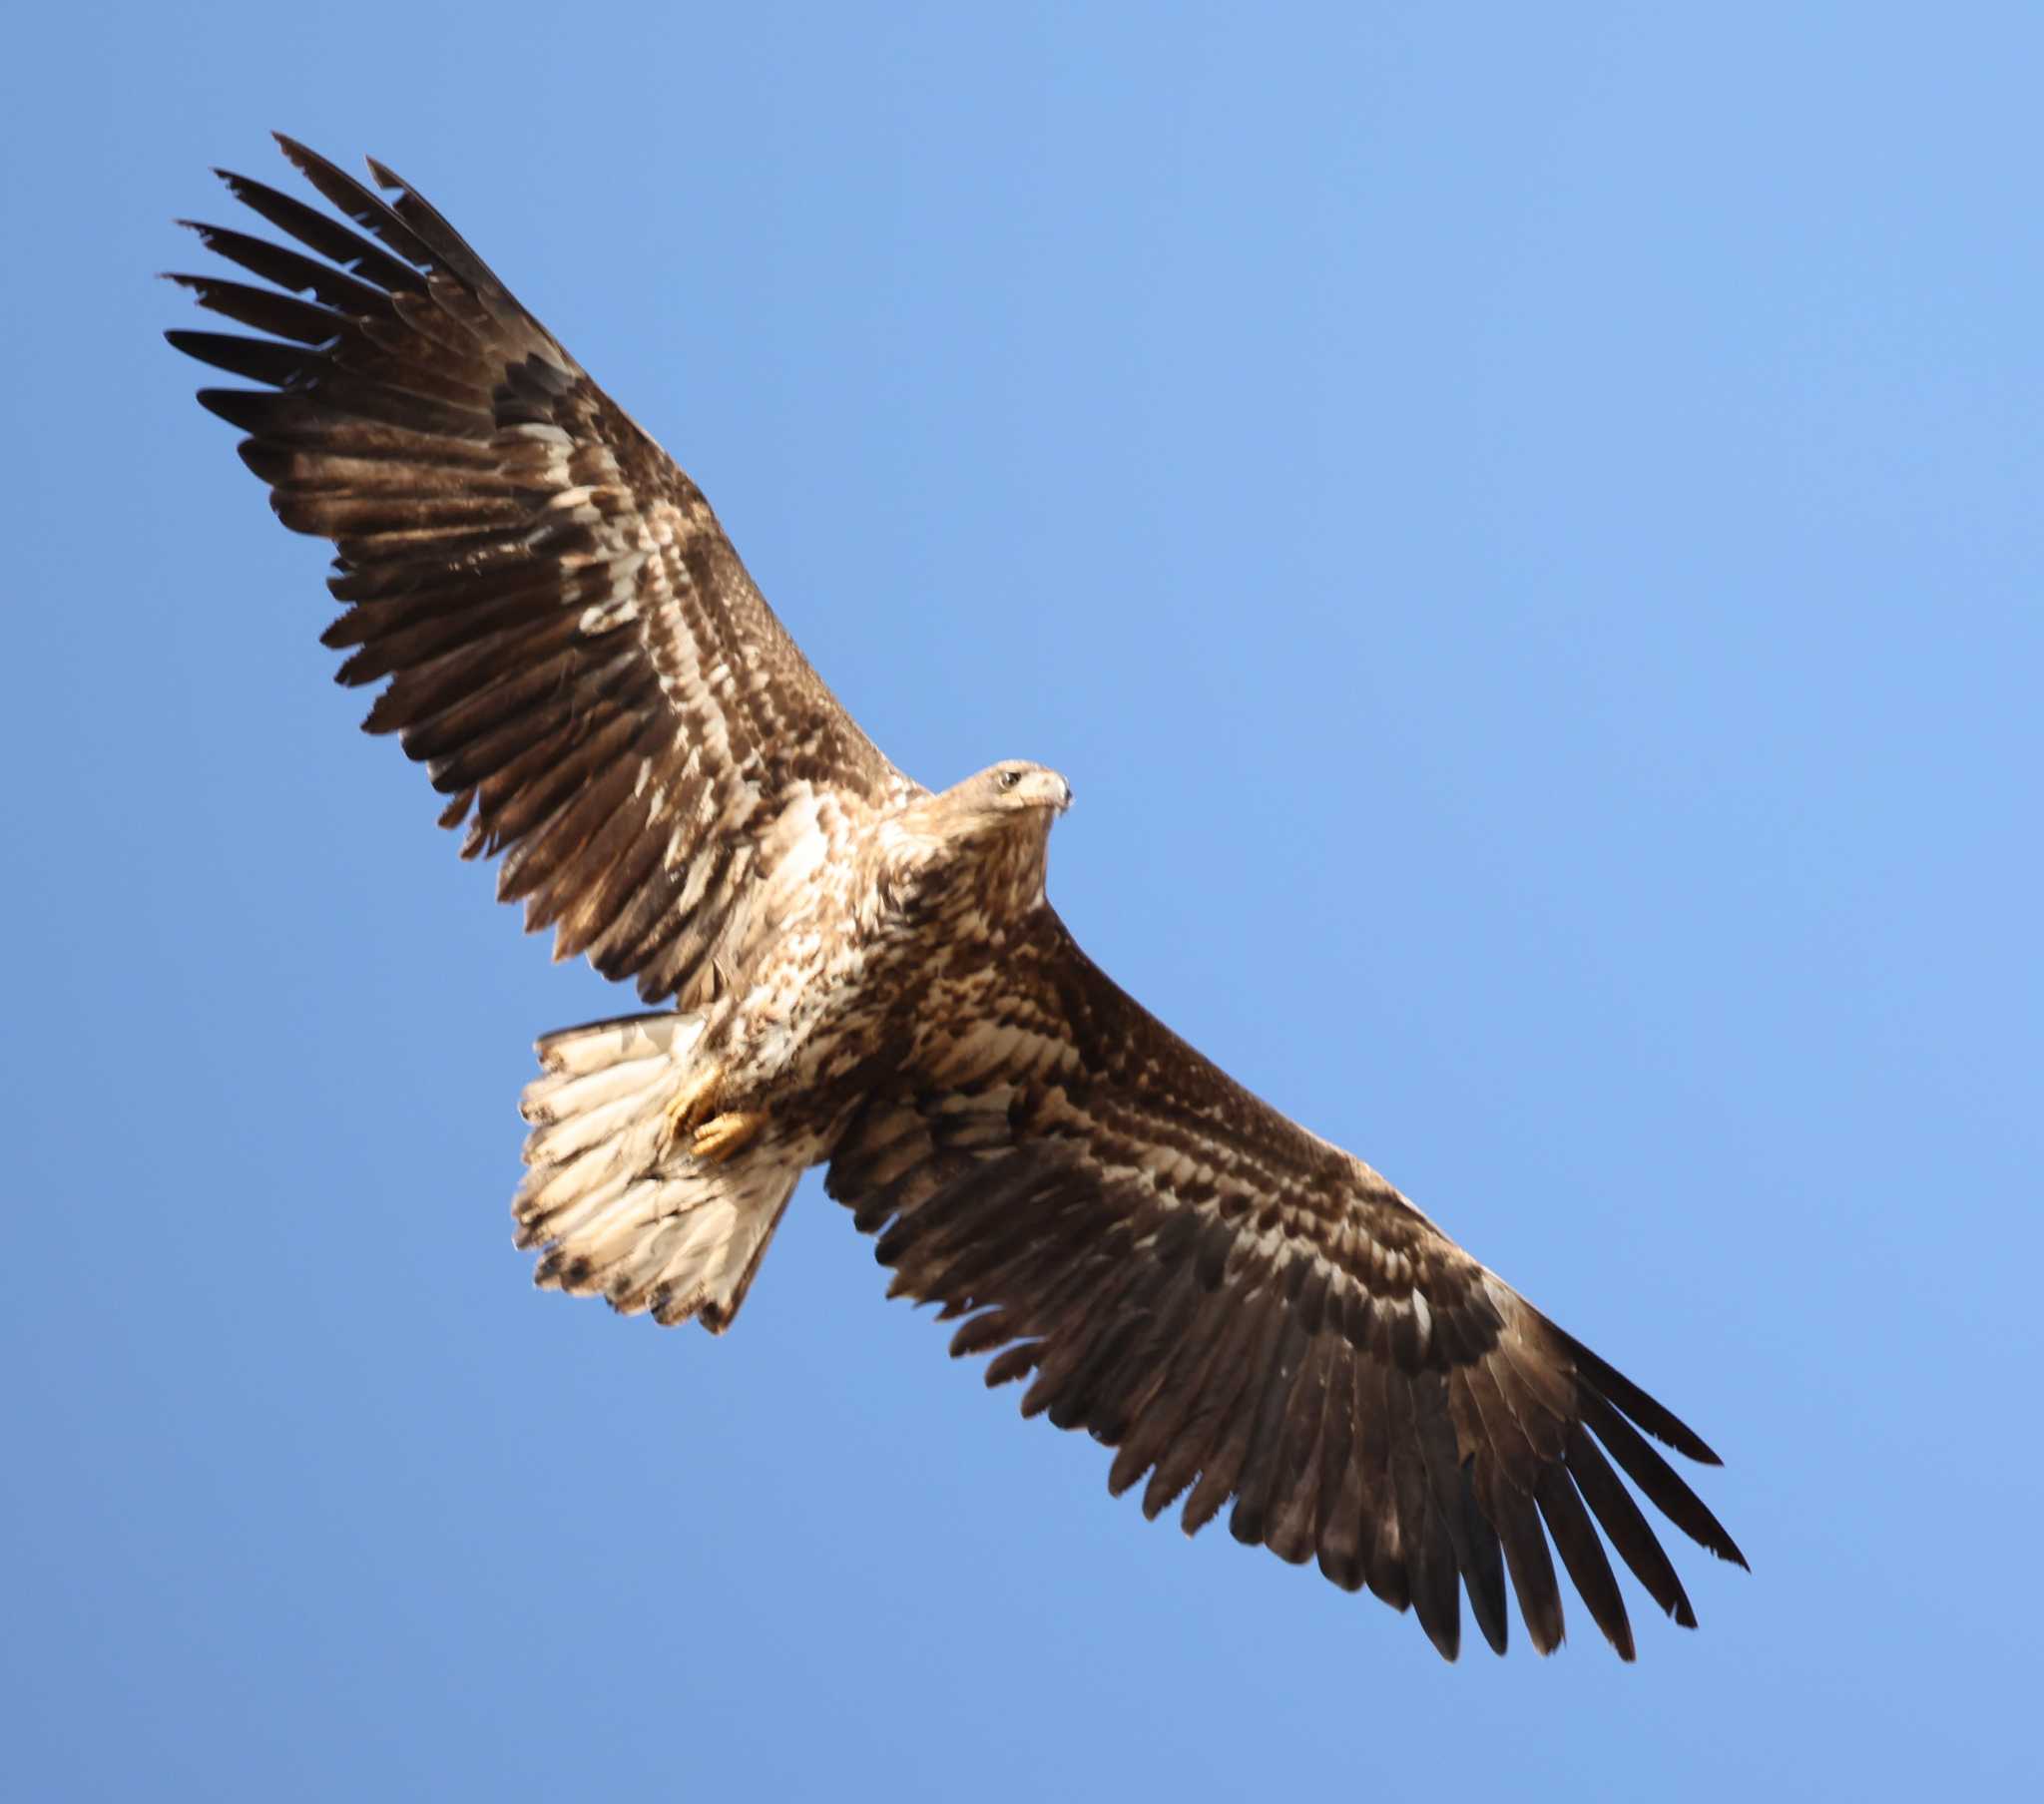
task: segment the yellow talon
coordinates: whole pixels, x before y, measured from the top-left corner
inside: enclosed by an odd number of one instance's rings
[[[736,1111],[716,1116],[695,1128],[692,1148],[697,1158],[714,1163],[723,1163],[753,1141],[766,1123],[767,1117],[764,1112]]]
[[[715,1093],[722,1083],[723,1069],[714,1065],[705,1068],[690,1079],[667,1104],[663,1112],[665,1123],[661,1143],[664,1148],[677,1147],[686,1135],[695,1131],[709,1114]]]

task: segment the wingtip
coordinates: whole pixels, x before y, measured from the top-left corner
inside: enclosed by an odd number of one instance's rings
[[[272,399],[271,395],[263,391],[210,387],[197,390],[196,399],[205,410],[246,432],[253,433],[258,429],[257,421],[251,410],[254,405]],[[176,338],[167,331],[166,336],[177,349]]]
[[[1648,1436],[1701,1465],[1722,1466],[1723,1460],[1690,1426],[1665,1405],[1570,1334],[1549,1322],[1548,1327],[1554,1332],[1576,1369],[1579,1381],[1587,1383]]]
[[[1707,1466],[1722,1467],[1723,1461],[1709,1445],[1683,1422],[1644,1393],[1638,1393],[1650,1412],[1645,1420],[1626,1404],[1621,1404],[1639,1427],[1651,1437],[1696,1463]]]

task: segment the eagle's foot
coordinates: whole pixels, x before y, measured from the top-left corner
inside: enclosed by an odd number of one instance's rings
[[[734,1111],[717,1115],[694,1129],[692,1149],[699,1159],[712,1163],[723,1163],[748,1145],[757,1137],[768,1119],[763,1111]]]
[[[716,1095],[722,1084],[724,1074],[721,1066],[711,1064],[696,1072],[665,1106],[661,1144],[664,1150],[678,1147],[713,1115]]]

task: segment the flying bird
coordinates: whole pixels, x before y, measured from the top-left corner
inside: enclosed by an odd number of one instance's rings
[[[203,389],[287,528],[331,540],[340,682],[381,687],[363,725],[423,764],[467,857],[501,855],[498,895],[653,1008],[542,1037],[514,1217],[542,1285],[721,1334],[736,1318],[801,1173],[818,1164],[902,1293],[959,1320],[951,1352],[989,1355],[988,1385],[1027,1379],[1020,1406],[1114,1449],[1107,1485],[1196,1532],[1227,1507],[1232,1534],[1413,1614],[1444,1657],[1459,1650],[1462,1593],[1487,1644],[1506,1649],[1508,1581],[1536,1649],[1562,1641],[1564,1604],[1549,1543],[1602,1634],[1629,1660],[1635,1642],[1606,1542],[1663,1611],[1695,1625],[1683,1583],[1632,1490],[1713,1555],[1746,1565],[1733,1540],[1647,1436],[1699,1462],[1719,1463],[1697,1434],[1458,1246],[1374,1169],[1250,1094],[1121,991],[1080,949],[1045,896],[1047,837],[1073,790],[1044,765],[1008,759],[937,792],[897,770],[839,704],[762,597],[702,494],[410,186],[371,160],[372,188],[283,137],[286,159],[340,217],[225,170],[229,192],[281,238],[187,221],[211,252],[260,281],[177,274],[202,306],[256,333],[172,330],[176,348],[259,387]]]

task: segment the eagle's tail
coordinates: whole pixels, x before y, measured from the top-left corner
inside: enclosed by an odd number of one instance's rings
[[[523,1152],[530,1169],[513,1203],[518,1246],[542,1248],[534,1281],[575,1294],[600,1294],[622,1313],[650,1312],[666,1326],[697,1317],[715,1334],[730,1326],[805,1164],[808,1150],[777,1145],[769,1134],[721,1163],[710,1164],[668,1144],[668,1106],[686,1084],[702,1024],[699,1017],[665,1012],[598,1022],[549,1034],[536,1044],[543,1074],[524,1090],[520,1109],[532,1128]]]

